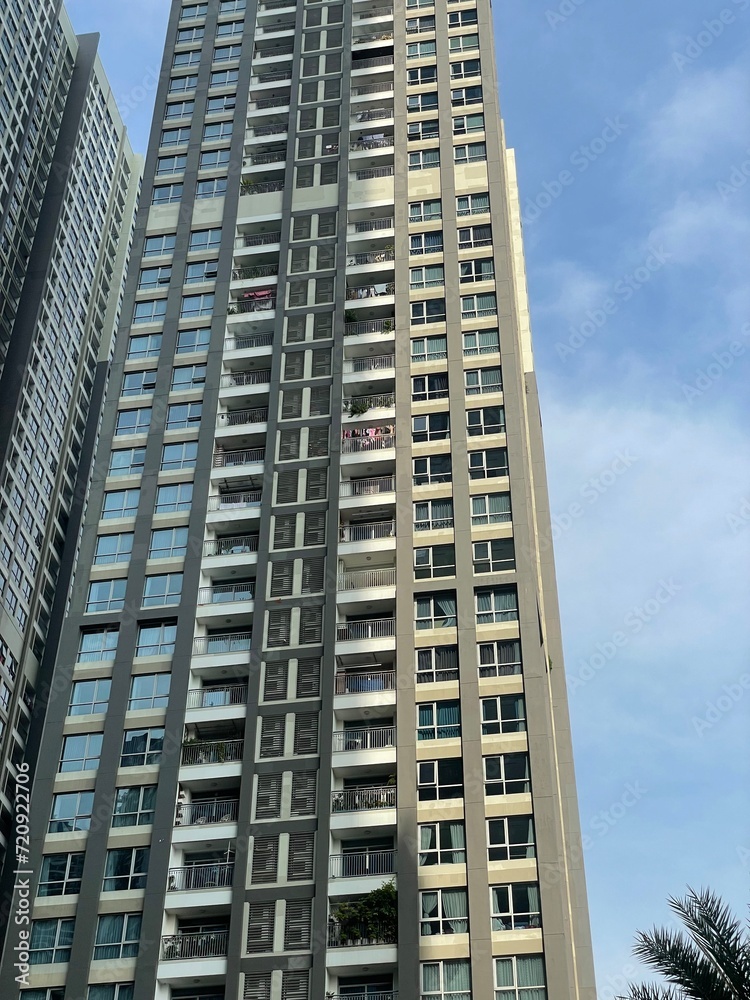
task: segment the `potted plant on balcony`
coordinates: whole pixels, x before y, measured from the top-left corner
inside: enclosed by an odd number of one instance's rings
[[[333,915],[342,945],[357,941],[373,943],[395,943],[397,936],[397,921],[398,917],[397,892],[394,881],[392,880],[357,900],[340,904]]]
[[[365,414],[370,408],[369,401],[365,398],[356,398],[348,400],[347,408],[347,412],[350,417],[356,417]]]
[[[245,195],[253,193],[255,187],[255,183],[252,180],[246,179],[241,182],[240,188],[241,194]]]

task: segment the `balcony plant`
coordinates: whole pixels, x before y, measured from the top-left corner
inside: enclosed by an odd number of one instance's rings
[[[347,414],[351,417],[356,417],[365,414],[370,408],[370,403],[366,398],[362,397],[349,400],[347,406]]]
[[[356,941],[368,941],[372,943],[394,943],[397,939],[397,921],[398,917],[397,892],[394,881],[392,880],[357,900],[340,904],[333,915],[333,919],[338,927],[341,943],[346,944]]]

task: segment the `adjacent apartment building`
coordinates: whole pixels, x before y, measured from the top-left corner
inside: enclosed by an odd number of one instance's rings
[[[132,152],[97,54],[97,37],[75,35],[64,11],[54,2],[10,0],[0,5],[0,868],[7,850],[18,765],[25,758],[34,761],[78,541],[83,500],[92,459],[114,332],[117,327],[141,168]],[[0,928],[6,911],[0,906]]]
[[[69,611],[62,634],[32,802],[32,918],[21,1000],[593,1000],[594,983],[514,164],[499,118],[491,10],[488,0],[348,0],[208,0],[186,4],[174,0],[126,290]],[[17,989],[11,926],[0,992],[14,998]]]

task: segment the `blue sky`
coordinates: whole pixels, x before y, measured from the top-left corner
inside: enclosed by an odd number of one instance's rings
[[[530,297],[555,526],[554,531],[596,963],[601,998],[623,992],[624,979],[641,973],[630,951],[635,930],[669,918],[665,899],[690,885],[710,885],[742,912],[748,899],[750,864],[750,724],[750,663],[747,621],[750,542],[750,452],[747,441],[750,358],[750,0],[633,0],[626,4],[593,0],[495,0],[499,78],[508,142],[516,148],[523,210]],[[120,6],[89,0],[70,0],[68,7],[77,31],[101,30],[103,60],[127,117],[136,150],[145,150],[169,0],[132,0]]]

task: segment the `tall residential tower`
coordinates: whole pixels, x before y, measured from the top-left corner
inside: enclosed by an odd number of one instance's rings
[[[174,0],[135,239],[70,608],[63,631],[32,802],[33,907],[26,1000],[591,1000],[594,988],[536,386],[532,359],[514,162],[501,134],[489,0],[348,0],[210,0],[190,4]],[[12,953],[6,950],[1,995],[14,996]]]
[[[76,36],[64,11],[54,0],[13,0],[0,4],[0,869],[7,848],[18,763],[35,759],[51,672],[69,590],[112,344],[118,322],[141,167],[131,150],[97,52],[97,36]],[[0,930],[6,911],[0,905]]]

